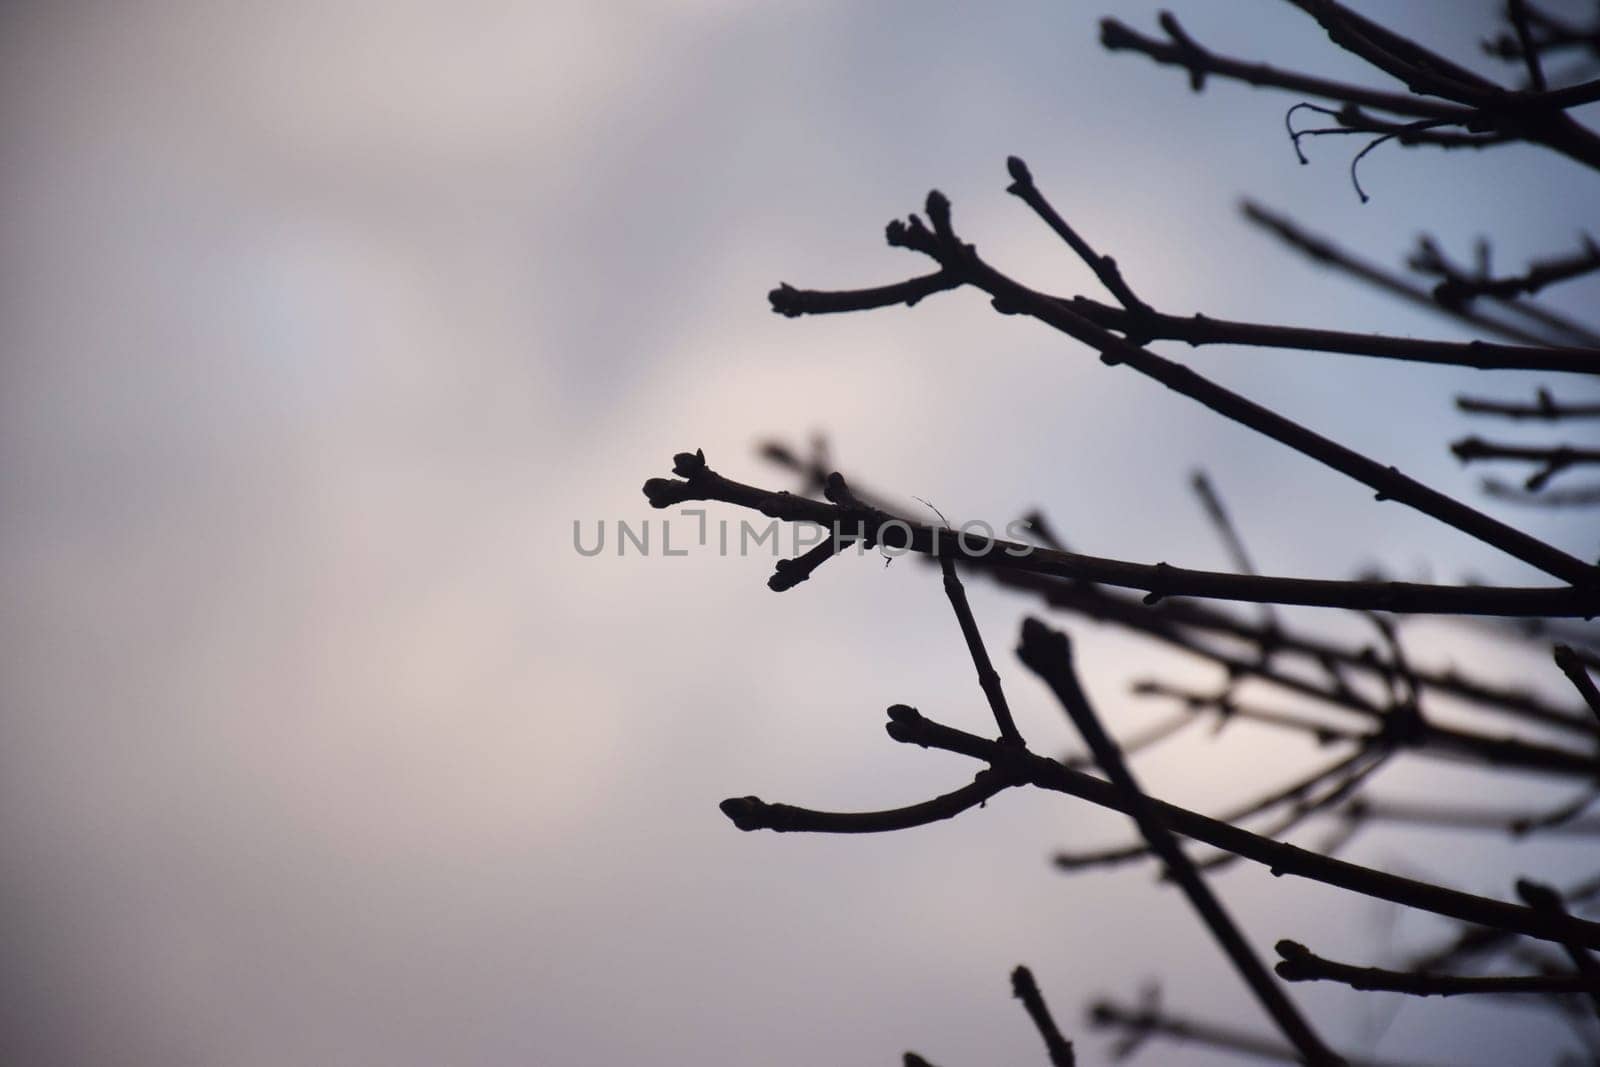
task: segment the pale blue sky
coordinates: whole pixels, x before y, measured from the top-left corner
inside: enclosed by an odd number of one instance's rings
[[[1386,147],[1365,163],[1366,207],[1347,183],[1348,143],[1313,143],[1299,167],[1281,129],[1289,97],[1219,83],[1194,97],[1180,73],[1098,48],[1095,21],[1110,4],[683,3],[12,6],[0,45],[7,250],[0,265],[3,710],[0,714],[0,898],[11,947],[4,1024],[15,1062],[114,1064],[896,1063],[906,1047],[948,1065],[1042,1059],[1005,976],[1028,961],[1089,1065],[1107,1048],[1081,1024],[1086,999],[1163,976],[1173,1009],[1267,1028],[1180,899],[1139,869],[1063,879],[1045,863],[1054,847],[1125,840],[1123,821],[1039,795],[1008,796],[949,825],[865,840],[737,834],[714,807],[730,794],[849,809],[911,802],[966,781],[970,766],[885,741],[881,709],[898,701],[976,727],[983,708],[936,580],[915,565],[844,559],[782,598],[765,590],[765,559],[578,557],[571,523],[653,519],[637,487],[695,446],[731,477],[780,483],[752,446],[826,430],[842,467],[874,486],[996,524],[1041,505],[1085,552],[1217,568],[1227,561],[1186,490],[1192,467],[1210,469],[1264,571],[1337,578],[1369,563],[1526,583],[1538,576],[1054,336],[962,292],[875,314],[789,322],[766,310],[768,287],[872,285],[926,269],[880,235],[937,185],[987,256],[1044,287],[1093,293],[1092,278],[1005,192],[1004,156],[1022,154],[1057,204],[1162,309],[1441,337],[1453,328],[1306,265],[1238,221],[1235,203],[1251,195],[1392,264],[1428,229],[1460,253],[1487,231],[1508,264],[1567,247],[1595,215],[1594,177],[1530,148],[1455,159]],[[1443,447],[1469,425],[1450,408],[1457,390],[1529,396],[1540,380],[1280,353],[1166,348],[1210,375],[1452,493],[1475,492]],[[1537,1012],[1412,1003],[1297,986],[1333,1043],[1432,1062],[1504,1063],[1561,1035]],[[1437,924],[1241,866],[1217,882],[1261,947],[1286,935],[1360,962],[1438,935]],[[1318,758],[1307,746],[1239,731],[1215,744],[1189,737],[1139,763],[1152,790],[1210,808]],[[1582,865],[1558,846],[1371,834],[1353,857],[1506,897],[1513,873],[1568,874]],[[1287,3],[1181,4],[1184,25],[1216,49],[1376,82]],[[1118,634],[1067,620],[1107,721],[1130,731],[1159,713],[1125,695],[1128,680],[1152,672],[1207,684],[1205,672]],[[975,583],[971,597],[1026,731],[1053,752],[1071,733],[1008,652],[1026,605]],[[1438,625],[1417,630],[1418,656],[1463,659],[1559,694],[1548,665]],[[1385,14],[1469,62],[1492,4],[1384,4]],[[1476,790],[1481,778],[1415,764],[1384,775],[1393,796]],[[1535,531],[1592,558],[1593,520],[1539,516]],[[1124,21],[1153,28],[1155,4],[1115,5]],[[1593,286],[1553,295],[1571,309],[1595,306]]]

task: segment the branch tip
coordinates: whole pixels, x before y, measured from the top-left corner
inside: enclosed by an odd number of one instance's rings
[[[764,816],[768,806],[765,802],[754,796],[726,798],[719,805],[719,809],[742,831],[750,831],[760,829],[765,825]]]

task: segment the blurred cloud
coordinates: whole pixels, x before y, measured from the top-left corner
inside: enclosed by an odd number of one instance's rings
[[[1085,550],[1206,566],[1222,560],[1183,485],[1195,463],[1216,473],[1264,566],[1333,577],[1370,561],[1527,575],[1165,393],[957,293],[907,311],[789,323],[765,309],[771,285],[871,285],[922,268],[881,243],[881,225],[939,184],[984,249],[1052,287],[1089,280],[1002,192],[1004,154],[1024,152],[1059,200],[1159,303],[1238,315],[1432,333],[1441,328],[1344,287],[1243,232],[1229,213],[1246,188],[1394,260],[1417,225],[1472,227],[1513,178],[1535,189],[1501,224],[1544,239],[1567,225],[1576,185],[1522,156],[1448,170],[1414,152],[1374,159],[1383,201],[1358,210],[1334,151],[1299,169],[1277,131],[1283,102],[1220,86],[1192,99],[1174,73],[1100,52],[1086,6],[822,5],[772,10],[692,0],[671,4],[12,5],[0,41],[1,198],[9,240],[0,264],[1,691],[0,901],[13,950],[0,1038],[7,1062],[84,1064],[890,1062],[908,1045],[953,1063],[1037,1053],[1003,979],[1020,958],[1035,965],[1063,1021],[1093,992],[1128,994],[1155,969],[1186,1011],[1254,1017],[1181,903],[1138,871],[1064,882],[1045,867],[1050,848],[1127,833],[1111,818],[1010,796],[958,823],[888,840],[816,840],[733,833],[713,805],[743,792],[838,807],[900,804],[964,781],[970,767],[881,743],[881,708],[902,700],[970,724],[981,711],[936,582],[910,561],[844,560],[793,595],[771,596],[762,559],[578,557],[571,523],[653,520],[637,487],[693,446],[733,476],[777,482],[750,451],[756,440],[828,431],[841,465],[875,485],[997,524],[1041,504]],[[1453,375],[1226,351],[1193,356],[1208,372],[1462,492],[1474,484],[1443,453]],[[1224,886],[1260,936],[1371,937],[1371,912],[1240,870]],[[1241,738],[1152,760],[1149,780],[1205,804],[1266,760],[1308,760],[1307,749]],[[1537,1017],[1416,1008],[1385,1038],[1400,1056],[1443,1039],[1516,1050],[1543,1034]],[[1201,7],[1193,30],[1244,54],[1305,49],[1340,70],[1302,18],[1263,4],[1247,24]],[[1119,728],[1154,714],[1122,697],[1127,679],[1151,668],[1147,647],[1084,627],[1090,682]],[[1022,605],[978,587],[973,599],[1000,660]],[[1043,733],[1061,724],[1006,656],[1023,722]],[[1317,993],[1333,1034],[1355,1041],[1363,1008]],[[1457,7],[1403,15],[1472,49]],[[1547,533],[1592,549],[1593,532],[1553,518]]]

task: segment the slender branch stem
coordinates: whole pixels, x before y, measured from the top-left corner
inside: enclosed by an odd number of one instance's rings
[[[1407,969],[1428,973],[1442,967],[1456,965],[1468,958],[1496,951],[1514,941],[1515,935],[1503,930],[1479,926],[1466,926],[1447,942],[1431,951],[1412,957],[1407,963]],[[1568,886],[1562,893],[1563,898],[1570,904],[1590,901],[1600,894],[1600,876],[1594,876],[1582,882]]]
[[[1006,161],[1012,180],[1006,191],[1022,200],[1079,256],[1126,311],[1136,317],[1150,313],[1149,307],[1135,294],[1124,280],[1114,259],[1096,253],[1088,244],[1060,215],[1038,189],[1026,164],[1019,157],[1013,156]]]
[[[1328,1049],[1276,982],[1186,854],[1141,789],[1084,693],[1074,668],[1070,643],[1065,635],[1030,617],[1024,623],[1018,657],[1051,688],[1116,790],[1152,851],[1159,857],[1264,1009],[1308,1064],[1343,1064],[1343,1060]]]
[[[1571,489],[1544,490],[1539,492],[1530,492],[1525,487],[1511,485],[1495,479],[1485,479],[1482,484],[1483,491],[1488,497],[1521,505],[1549,508],[1586,508],[1600,505],[1600,484]]]
[[[1288,786],[1276,789],[1264,796],[1217,816],[1221,821],[1236,824],[1277,806],[1301,797],[1321,783],[1348,770],[1366,756],[1367,750],[1364,746],[1296,780]],[[1081,852],[1057,852],[1053,863],[1060,869],[1071,870],[1089,866],[1110,865],[1144,857],[1150,854],[1149,844],[1139,844],[1120,848]]]
[[[1589,947],[1567,939],[1562,945],[1585,984],[1585,990],[1600,1013],[1600,965]],[[1526,904],[1540,914],[1556,917],[1564,917],[1568,914],[1560,894],[1551,887],[1526,879],[1520,879],[1516,885],[1517,892]]]
[[[1125,1036],[1118,1051],[1130,1052],[1147,1037],[1159,1036],[1178,1042],[1189,1042],[1256,1059],[1291,1064],[1300,1063],[1299,1055],[1293,1048],[1245,1031],[1209,1022],[1167,1014],[1153,1007],[1128,1008],[1108,1000],[1098,1000],[1090,1006],[1090,1023],[1096,1028],[1121,1030]],[[1351,1055],[1348,1059],[1350,1067],[1401,1067],[1393,1061],[1381,1061]]]
[[[1552,834],[1576,836],[1600,836],[1600,820],[1577,820],[1576,816],[1592,802],[1592,794],[1586,794],[1554,811],[1520,811],[1495,808],[1452,806],[1364,797],[1350,801],[1335,812],[1339,817],[1352,822],[1379,822],[1427,827],[1431,829],[1497,832],[1520,838],[1536,831]]]
[[[1157,340],[1179,340],[1194,347],[1222,344],[1277,348],[1486,369],[1525,370],[1600,375],[1600,349],[1493,343],[1476,341],[1462,343],[1413,339],[1384,335],[1240,322],[1202,315],[1184,316],[1154,312],[1136,317],[1121,309],[1076,296],[1068,302],[1073,311],[1105,328]]]
[[[1190,368],[1148,351],[1076,314],[1052,298],[1020,284],[987,264],[970,245],[961,244],[950,227],[949,201],[934,191],[926,201],[932,234],[914,216],[910,222],[889,225],[889,243],[919,251],[989,294],[1004,313],[1024,313],[1093,348],[1107,364],[1124,364],[1174,390],[1377,491],[1379,499],[1394,499],[1579,587],[1600,588],[1600,569],[1402,474],[1396,467],[1383,465],[1203,377]]]
[[[1242,857],[1269,867],[1276,874],[1290,874],[1420,910],[1560,944],[1568,940],[1590,947],[1600,947],[1600,924],[1569,916],[1555,917],[1520,906],[1393,875],[1272,840],[1155,798],[1148,799],[1157,817],[1175,833],[1223,849],[1240,853]],[[1131,814],[1125,797],[1115,786],[1095,776],[1069,769],[1058,762],[928,720],[913,709],[898,705],[887,730],[895,740],[962,754],[1018,773],[1035,787],[1076,797],[1101,807]]]
[[[1505,459],[1535,462],[1560,462],[1566,465],[1600,463],[1600,449],[1586,449],[1563,445],[1551,447],[1543,446],[1527,446],[1490,442],[1474,436],[1462,439],[1452,444],[1451,449],[1462,462],[1491,459]]]
[[[1365,650],[1356,650],[1285,628],[1248,623],[1208,602],[1172,598],[1149,607],[1130,595],[1082,582],[989,568],[984,571],[999,584],[1035,595],[1051,607],[1074,611],[1094,619],[1117,624],[1225,666],[1230,672],[1244,669],[1245,662],[1251,662],[1249,673],[1260,677],[1258,665],[1279,654],[1304,656],[1318,663],[1364,672],[1381,671],[1381,664]],[[1582,709],[1556,706],[1524,691],[1491,685],[1453,669],[1442,671],[1412,670],[1417,682],[1426,689],[1471,702],[1483,709],[1508,714],[1592,739],[1597,735],[1597,723]],[[1190,629],[1242,640],[1254,645],[1254,662],[1226,657],[1196,642]]]
[[[1536,293],[1547,285],[1584,276],[1600,269],[1600,246],[1590,241],[1581,252],[1533,263],[1527,270],[1520,274],[1501,277],[1450,277],[1434,290],[1436,298],[1446,302],[1465,302],[1481,296],[1505,299]]]
[[[1405,301],[1480,328],[1508,340],[1544,348],[1552,343],[1547,335],[1488,315],[1471,307],[1448,307],[1436,301],[1430,291],[1385,268],[1364,260],[1341,248],[1325,237],[1309,232],[1288,218],[1247,199],[1240,206],[1246,220],[1272,233],[1316,262],[1343,272]]]
[[[1553,657],[1557,665],[1569,679],[1596,716],[1600,719],[1600,691],[1582,659],[1572,647],[1564,644],[1557,644],[1552,648]]]
[[[1498,415],[1516,420],[1533,419],[1552,421],[1569,418],[1589,418],[1600,417],[1600,404],[1565,404],[1557,402],[1546,389],[1542,388],[1537,392],[1534,404],[1521,404],[1457,396],[1456,403],[1458,410],[1468,413]]]
[[[1450,119],[1465,122],[1471,117],[1472,109],[1402,93],[1389,92],[1312,76],[1226,56],[1201,48],[1187,38],[1166,42],[1141,34],[1112,17],[1100,22],[1100,43],[1109,51],[1133,51],[1143,54],[1160,64],[1180,66],[1189,70],[1193,87],[1198,91],[1203,88],[1205,78],[1211,75],[1244,82],[1253,86],[1278,88],[1339,102],[1347,102],[1405,116]],[[1176,20],[1162,24],[1170,34],[1177,25]]]
[[[939,558],[943,576],[943,586],[954,610],[976,671],[979,683],[993,714],[1002,740],[1021,746],[1023,742],[1008,705],[999,677],[990,660],[966,596],[964,588],[957,574],[953,557],[946,555]]]
[[[816,523],[847,537],[867,527],[887,550],[958,556],[986,566],[1087,581],[1147,591],[1147,602],[1181,596],[1417,613],[1550,617],[1588,617],[1600,613],[1600,592],[1566,587],[1527,588],[1444,586],[1397,582],[1356,582],[1239,575],[1185,569],[1162,563],[1147,565],[1056,551],[974,534],[959,537],[947,530],[896,518],[872,509],[845,507],[788,493],[765,490],[729,480],[706,467],[703,455],[681,452],[675,459],[675,469],[684,480],[650,478],[642,489],[653,507],[665,508],[693,500],[717,500],[751,509],[780,520]]]
[[[1590,992],[1589,980],[1577,975],[1488,976],[1435,975],[1345,964],[1319,957],[1301,944],[1288,940],[1280,940],[1275,947],[1282,958],[1274,969],[1280,978],[1290,982],[1334,981],[1358,990],[1398,992],[1421,996],[1450,996],[1468,994],[1565,994]]]
[[[1592,168],[1600,165],[1600,139],[1562,111],[1600,98],[1600,81],[1544,92],[1511,92],[1330,0],[1290,0],[1321,22],[1333,41],[1406,84],[1413,94],[1383,92],[1219,55],[1198,45],[1168,13],[1159,20],[1171,41],[1145,37],[1113,19],[1101,20],[1101,44],[1109,51],[1132,50],[1159,63],[1186,68],[1194,91],[1202,90],[1207,76],[1216,75],[1260,87],[1272,87],[1417,118],[1458,125],[1472,132],[1499,132],[1547,147]]]
[[[1279,816],[1275,822],[1259,831],[1265,836],[1278,838],[1294,829],[1311,817],[1324,811],[1351,795],[1365,784],[1366,780],[1387,763],[1394,750],[1387,748],[1380,748],[1367,754],[1367,758],[1331,784],[1330,788],[1315,797],[1297,801]],[[1208,872],[1228,867],[1239,858],[1235,853],[1223,851],[1199,862],[1197,866]]]
[[[1529,491],[1538,491],[1555,475],[1572,467],[1600,463],[1600,449],[1586,449],[1563,444],[1554,447],[1512,445],[1485,441],[1475,435],[1452,442],[1451,451],[1462,464],[1488,460],[1507,460],[1538,463],[1541,467],[1525,480],[1525,488]]]
[[[1528,71],[1530,88],[1541,93],[1547,91],[1548,87],[1538,50],[1533,47],[1527,7],[1525,0],[1509,0],[1507,7],[1509,19],[1512,23],[1517,42]]]
[[[798,832],[844,834],[893,832],[945,820],[981,805],[1013,783],[1004,776],[987,769],[980,772],[969,785],[924,802],[896,809],[872,812],[838,813],[813,810],[785,804],[767,803],[754,796],[727,799],[720,803],[720,810],[741,830],[767,829],[779,832]]]
[[[1172,716],[1118,742],[1126,756],[1149,748],[1185,729],[1197,720],[1194,716],[1185,711],[1180,711]],[[1085,754],[1062,756],[1062,763],[1077,768],[1093,764],[1092,756]]]
[[[1464,308],[1480,295],[1485,296],[1507,311],[1533,322],[1565,343],[1592,347],[1600,346],[1600,335],[1583,323],[1496,285],[1488,270],[1488,246],[1485,240],[1478,241],[1479,261],[1475,269],[1467,269],[1451,261],[1431,236],[1423,234],[1408,261],[1411,269],[1443,279],[1432,289],[1432,297],[1440,306],[1449,309]]]
[[[1011,974],[1013,995],[1022,1002],[1024,1007],[1044,1041],[1052,1067],[1075,1067],[1076,1060],[1072,1044],[1065,1038],[1054,1020],[1031,972],[1026,966],[1018,965]]]

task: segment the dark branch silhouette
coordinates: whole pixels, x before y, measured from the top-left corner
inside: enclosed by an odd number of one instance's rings
[[[850,834],[904,831],[967,814],[1010,788],[1054,794],[1131,816],[1140,843],[1058,855],[1062,868],[1157,857],[1285,1040],[1164,1013],[1154,992],[1135,1009],[1099,1001],[1090,1021],[1120,1033],[1112,1055],[1122,1057],[1153,1037],[1198,1042],[1246,1056],[1306,1063],[1375,1063],[1329,1049],[1276,980],[1321,980],[1422,996],[1507,995],[1557,1010],[1586,1046],[1594,1042],[1573,1007],[1600,1003],[1600,925],[1572,912],[1600,895],[1600,877],[1559,892],[1521,878],[1519,905],[1365,867],[1334,856],[1353,836],[1400,824],[1523,837],[1600,834],[1591,810],[1600,794],[1600,662],[1592,632],[1568,620],[1600,616],[1600,566],[1334,441],[1148,347],[1157,342],[1215,345],[1571,376],[1600,374],[1600,329],[1532,299],[1548,287],[1600,275],[1600,246],[1583,236],[1578,250],[1533,258],[1521,271],[1495,272],[1488,240],[1478,239],[1470,265],[1453,261],[1434,237],[1421,237],[1403,274],[1378,265],[1248,200],[1244,217],[1317,263],[1474,332],[1465,343],[1162,312],[1052,204],[1021,159],[1008,159],[1008,190],[1093,273],[1111,300],[1033,290],[1000,271],[957,234],[946,197],[930,192],[922,213],[889,224],[888,243],[931,259],[934,270],[882,286],[830,292],[780,284],[768,294],[772,310],[790,318],[908,306],[961,287],[983,291],[998,314],[1036,319],[1114,366],[1124,365],[1229,419],[1549,575],[1559,584],[1533,588],[1398,582],[1376,571],[1348,580],[1260,575],[1210,480],[1197,472],[1192,485],[1235,570],[1229,574],[1074,553],[1039,509],[1028,515],[1026,544],[910,520],[883,497],[847,485],[818,439],[807,454],[773,443],[762,454],[801,476],[800,493],[769,490],[723,478],[698,451],[674,457],[674,478],[652,478],[643,489],[654,508],[712,500],[824,531],[822,541],[792,559],[778,560],[767,584],[781,593],[811,580],[828,561],[871,549],[936,565],[998,736],[986,738],[932,721],[907,704],[890,706],[886,730],[894,741],[958,754],[979,763],[971,781],[946,793],[880,812],[830,812],[742,797],[721,804],[738,829]],[[1295,153],[1309,137],[1356,137],[1350,179],[1365,202],[1358,165],[1381,145],[1461,151],[1534,144],[1600,174],[1600,137],[1568,112],[1600,99],[1600,79],[1553,67],[1560,55],[1600,60],[1600,26],[1568,23],[1526,0],[1511,0],[1486,52],[1514,64],[1525,84],[1509,88],[1333,0],[1291,0],[1340,48],[1403,89],[1383,89],[1223,55],[1197,42],[1170,13],[1158,18],[1163,37],[1146,36],[1111,18],[1101,21],[1102,45],[1184,69],[1197,93],[1212,76],[1311,97],[1284,115]],[[1017,653],[1060,702],[1090,753],[1050,760],[1025,743],[967,597],[962,573],[1090,621],[1112,624],[1219,672],[1211,690],[1146,678],[1133,693],[1179,701],[1179,711],[1116,742],[1082,691],[1066,635],[1030,617]],[[1274,976],[1245,940],[1205,876],[1237,860],[1458,921],[1458,934],[1397,970],[1327,960],[1284,940]],[[1252,790],[1253,796],[1216,819],[1157,799],[1142,791],[1129,760],[1201,719],[1294,731],[1342,751],[1311,768]],[[1552,650],[1582,705],[1486,678],[1483,666],[1442,668],[1414,655],[1402,619],[1421,614],[1483,620],[1511,646]],[[1575,783],[1575,791],[1547,809],[1374,799],[1366,790],[1377,771],[1415,756],[1468,762],[1484,774],[1533,772]],[[1460,460],[1535,463],[1523,490],[1486,482],[1491,499],[1547,507],[1600,505],[1596,488],[1544,490],[1555,474],[1600,461],[1600,451],[1579,444],[1492,444],[1471,436],[1452,446]],[[1459,396],[1462,413],[1549,423],[1600,416],[1600,404],[1540,387],[1532,404]],[[1075,1060],[1028,968],[1016,967],[1011,982],[1056,1067]],[[1371,642],[1333,637],[1274,605],[1361,610],[1378,633]],[[1277,839],[1315,819],[1329,831],[1314,850]],[[1447,973],[1500,959],[1499,974]],[[1462,709],[1496,725],[1458,723]],[[908,1051],[906,1067],[928,1062]]]
[[[1420,996],[1451,996],[1471,994],[1563,994],[1591,992],[1595,987],[1586,978],[1576,975],[1544,976],[1468,976],[1424,974],[1345,964],[1318,957],[1303,945],[1282,939],[1276,947],[1281,959],[1274,969],[1286,981],[1334,981],[1358,990],[1399,992]]]

